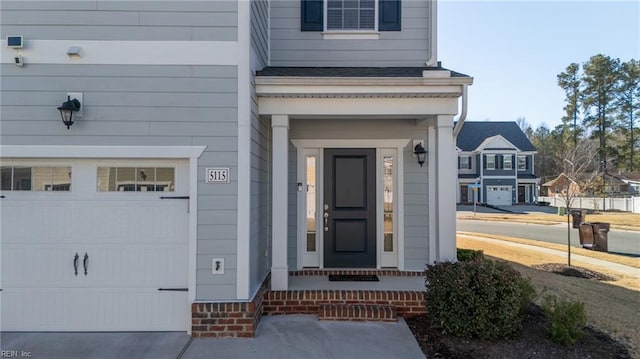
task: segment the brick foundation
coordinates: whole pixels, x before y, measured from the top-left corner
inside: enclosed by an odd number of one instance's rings
[[[267,277],[251,302],[226,302],[196,303],[192,304],[192,337],[255,337],[256,330],[262,315],[307,314],[316,315],[323,320],[382,321],[396,321],[398,316],[407,317],[426,313],[425,300],[425,292],[419,291],[350,290],[308,290],[270,291],[270,276]],[[423,272],[402,272],[395,270],[305,270],[292,272],[291,275],[365,274],[408,276],[422,276]]]
[[[391,291],[369,290],[299,290],[297,291],[268,291],[263,302],[263,310],[265,315],[293,314],[319,314],[320,304],[330,303],[333,304],[372,304],[394,306],[399,316],[407,317],[426,313],[425,300],[425,293],[413,291]]]
[[[191,305],[192,319],[192,337],[244,337],[246,338],[255,337],[255,332],[263,313],[263,305],[265,294],[268,290],[270,283],[270,276],[267,276],[261,287],[256,294],[251,302],[201,303],[195,303]]]
[[[323,320],[357,321],[373,321],[398,322],[396,308],[388,305],[366,304],[339,304],[325,303],[319,305],[318,319]]]

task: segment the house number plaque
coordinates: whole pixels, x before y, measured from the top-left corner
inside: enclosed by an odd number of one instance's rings
[[[230,172],[229,168],[206,168],[206,183],[230,183]]]

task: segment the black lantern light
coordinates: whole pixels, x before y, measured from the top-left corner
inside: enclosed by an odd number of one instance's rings
[[[422,167],[426,159],[427,150],[426,152],[426,150],[421,143],[419,143],[415,145],[413,154],[417,157],[418,164]]]
[[[63,102],[61,106],[57,108],[60,112],[62,121],[67,127],[68,130],[73,123],[73,113],[79,111],[81,107],[81,102],[77,99],[70,99],[69,95],[67,101]]]

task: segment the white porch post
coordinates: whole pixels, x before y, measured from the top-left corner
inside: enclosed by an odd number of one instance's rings
[[[437,261],[456,260],[456,206],[455,202],[456,194],[456,181],[450,180],[457,177],[457,163],[455,153],[455,144],[453,136],[453,116],[447,115],[437,115],[435,136],[436,138],[436,188],[435,192],[437,197],[436,203],[437,229]]]
[[[272,251],[271,285],[272,290],[288,290],[287,240],[287,220],[288,216],[287,209],[288,195],[287,191],[288,173],[288,138],[289,120],[288,115],[272,115],[272,146],[273,150],[272,157]]]

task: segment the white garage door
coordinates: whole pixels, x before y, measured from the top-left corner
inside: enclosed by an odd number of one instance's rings
[[[508,206],[512,205],[512,186],[487,186],[487,202],[489,205],[500,206]]]
[[[44,162],[2,162],[1,239],[2,278],[1,329],[7,331],[180,331],[188,329],[190,314],[186,290],[188,283],[188,198],[187,161],[142,161],[48,160]]]

